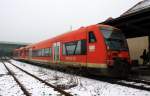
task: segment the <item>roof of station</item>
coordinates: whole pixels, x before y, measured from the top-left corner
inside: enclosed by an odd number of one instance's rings
[[[140,2],[131,8],[119,17],[114,19],[109,19],[99,24],[106,24],[114,26],[121,29],[127,38],[137,37],[146,36],[150,35],[150,0],[144,0]]]
[[[150,0],[144,0],[138,3],[127,11],[122,15],[126,15],[140,11],[144,9],[150,8]]]

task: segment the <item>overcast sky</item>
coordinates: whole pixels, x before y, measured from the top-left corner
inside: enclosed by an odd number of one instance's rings
[[[31,43],[39,41],[59,35],[70,30],[70,25],[74,29],[76,29],[82,26],[85,26],[95,24],[101,22],[105,20],[109,17],[113,17],[114,18],[119,17],[119,16],[141,0],[0,0],[0,41],[26,42]]]

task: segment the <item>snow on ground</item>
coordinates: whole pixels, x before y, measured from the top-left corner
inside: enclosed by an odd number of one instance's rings
[[[1,62],[0,64],[0,96],[25,96],[21,89],[20,88],[14,80],[12,76],[9,75],[5,67]]]
[[[150,92],[142,90],[141,90],[130,88],[127,87],[114,84],[110,84],[105,82],[102,82],[100,81],[87,78],[78,76],[73,76],[65,73],[52,70],[43,68],[37,66],[31,65],[25,63],[12,60],[11,60],[13,64],[14,64],[33,74],[43,79],[52,84],[57,85],[62,84],[66,85],[73,84],[77,84],[77,86],[65,90],[76,96],[150,96]],[[57,80],[56,78],[57,76]]]
[[[29,92],[29,94],[30,92],[32,96],[52,96],[50,95],[54,96],[58,96],[56,95],[61,94],[53,90],[54,89],[44,84],[32,77],[21,71],[10,64],[8,63],[5,64],[10,68],[8,69],[12,70],[15,74],[15,75],[17,78],[21,83],[21,85],[22,83],[25,87]]]
[[[7,70],[3,64],[3,63],[0,62],[0,75],[3,76],[1,75],[6,75],[7,74]]]

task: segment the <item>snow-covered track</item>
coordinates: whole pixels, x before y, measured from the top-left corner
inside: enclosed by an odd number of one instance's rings
[[[150,86],[150,81],[146,80],[139,79],[137,78],[138,79],[133,78],[129,78],[125,80],[127,80],[133,82],[146,84]]]
[[[20,87],[23,92],[26,96],[32,96],[30,94],[26,89],[17,78],[12,71],[8,68],[4,62],[2,62],[9,73],[14,79],[16,82]]]
[[[117,84],[129,87],[138,89],[143,90],[150,91],[150,82],[149,81],[145,81],[138,79],[121,79],[123,80],[119,80],[116,82]]]
[[[128,87],[141,90],[150,91],[150,82],[149,81],[145,81],[138,79],[140,80],[136,79],[123,79],[113,78],[107,77],[104,77],[100,78],[94,78],[101,81],[106,82],[113,84],[115,84]]]
[[[122,79],[107,77],[103,76],[99,76],[87,74],[83,74],[83,73],[78,71],[81,75],[82,73],[82,76],[93,79],[109,83],[114,84],[115,84],[127,87],[141,90],[150,91],[150,85],[148,81],[137,80],[131,79]],[[25,62],[25,63],[41,67],[50,69],[51,68],[47,65],[37,63],[22,61],[18,61],[21,62]],[[65,73],[72,74],[68,72],[67,72]],[[57,70],[56,68],[55,70]],[[135,85],[136,84],[138,85]],[[149,87],[146,87],[147,86]]]
[[[68,96],[73,96],[73,95],[57,87],[56,87],[53,85],[47,82],[36,76],[32,74],[17,66],[10,62],[7,63],[9,63],[18,69],[27,74],[33,77],[46,85],[52,88],[56,91],[57,91],[63,95]]]

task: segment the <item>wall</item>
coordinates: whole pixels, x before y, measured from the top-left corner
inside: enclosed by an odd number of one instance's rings
[[[148,44],[149,46],[148,41],[148,36],[144,36],[146,37],[140,37],[127,39],[129,49],[130,53],[130,56],[132,60],[138,60],[141,65],[142,63],[143,60],[139,57],[143,54],[143,50],[146,49],[148,52]]]

